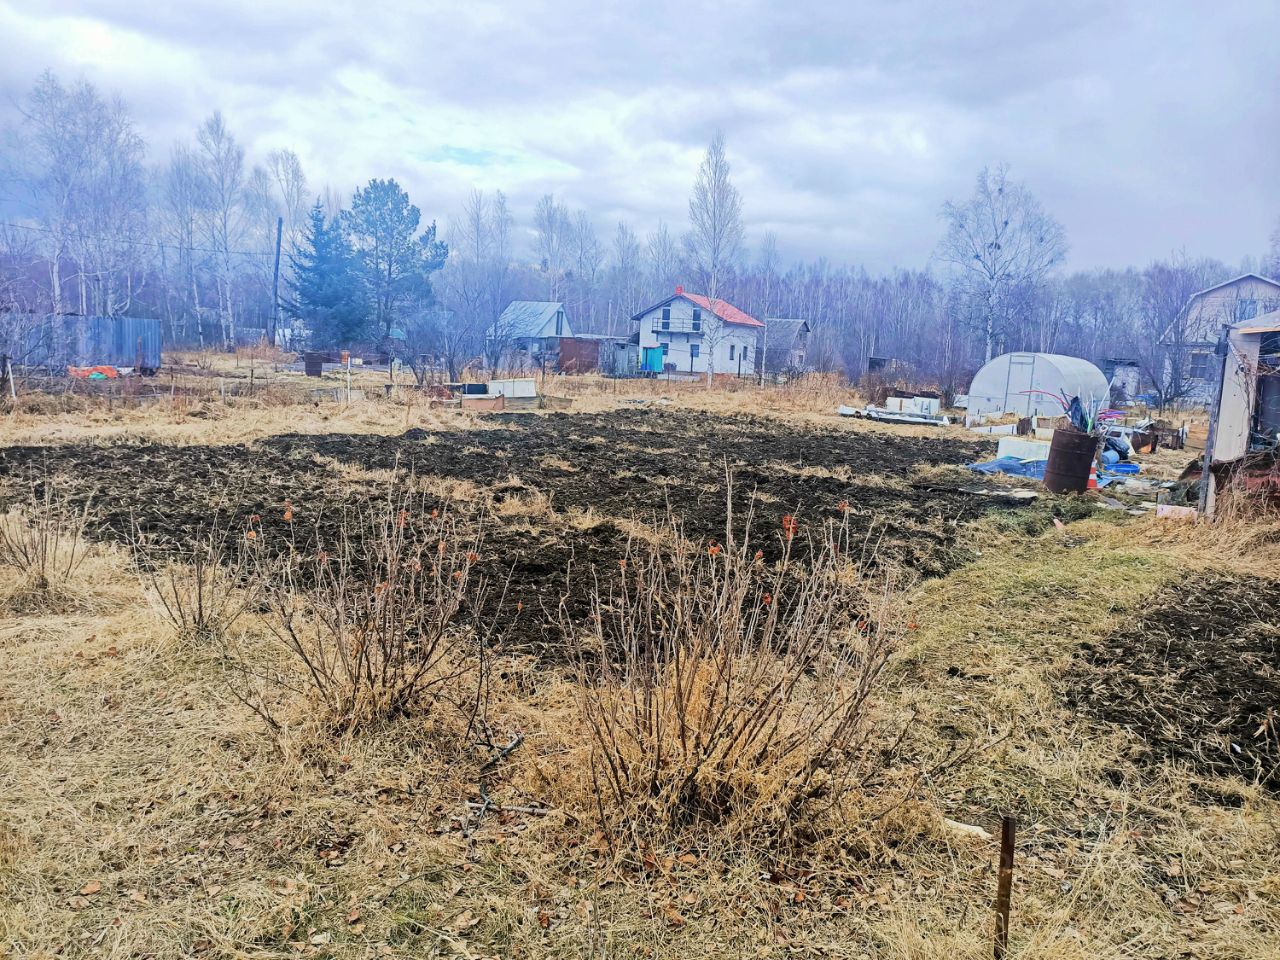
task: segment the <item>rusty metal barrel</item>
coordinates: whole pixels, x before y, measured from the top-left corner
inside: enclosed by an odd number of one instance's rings
[[[1044,485],[1054,493],[1082,493],[1087,489],[1091,467],[1094,461],[1100,440],[1097,436],[1073,430],[1056,429],[1053,434],[1044,476]]]

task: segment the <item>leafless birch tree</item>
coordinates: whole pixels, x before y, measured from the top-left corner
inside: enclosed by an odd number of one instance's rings
[[[698,172],[689,204],[690,228],[686,241],[691,261],[698,273],[713,311],[717,313],[721,286],[727,279],[742,249],[744,235],[741,196],[730,180],[730,165],[727,159],[723,134],[717,131],[708,148]],[[716,348],[721,338],[722,323],[707,323],[706,347],[708,383],[714,374]]]
[[[938,258],[955,269],[957,283],[978,304],[987,361],[1015,321],[1014,310],[1016,293],[1038,285],[1065,256],[1067,245],[1064,231],[1060,224],[1042,208],[1039,202],[1023,184],[1009,179],[1007,167],[1002,165],[993,170],[985,168],[979,173],[973,195],[966,203],[945,203],[942,214],[948,230],[938,249]]]

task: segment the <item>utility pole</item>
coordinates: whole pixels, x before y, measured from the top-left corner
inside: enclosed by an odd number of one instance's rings
[[[282,238],[283,216],[277,216],[277,233],[275,247],[273,282],[273,296],[271,330],[268,338],[271,345],[275,346],[277,333],[279,316],[279,281]]]

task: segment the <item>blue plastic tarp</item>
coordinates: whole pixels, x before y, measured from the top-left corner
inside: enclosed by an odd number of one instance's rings
[[[987,474],[1002,473],[1010,475],[1028,477],[1034,479],[1043,480],[1047,460],[1024,460],[1011,456],[1006,456],[989,461],[969,464],[967,468],[977,472]]]
[[[1016,476],[1026,477],[1043,481],[1047,460],[1024,460],[1011,456],[1007,456],[989,461],[970,464],[966,467],[976,472],[987,474],[1001,473]],[[1096,478],[1099,489],[1105,487],[1115,480],[1122,478],[1118,475],[1109,475],[1100,471]]]

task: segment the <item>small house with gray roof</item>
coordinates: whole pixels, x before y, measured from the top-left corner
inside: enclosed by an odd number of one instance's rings
[[[526,301],[519,300],[510,303],[486,333],[487,353],[492,356],[503,353],[528,355],[530,359],[541,359],[540,354],[558,354],[560,339],[574,337],[564,304],[560,302]]]

